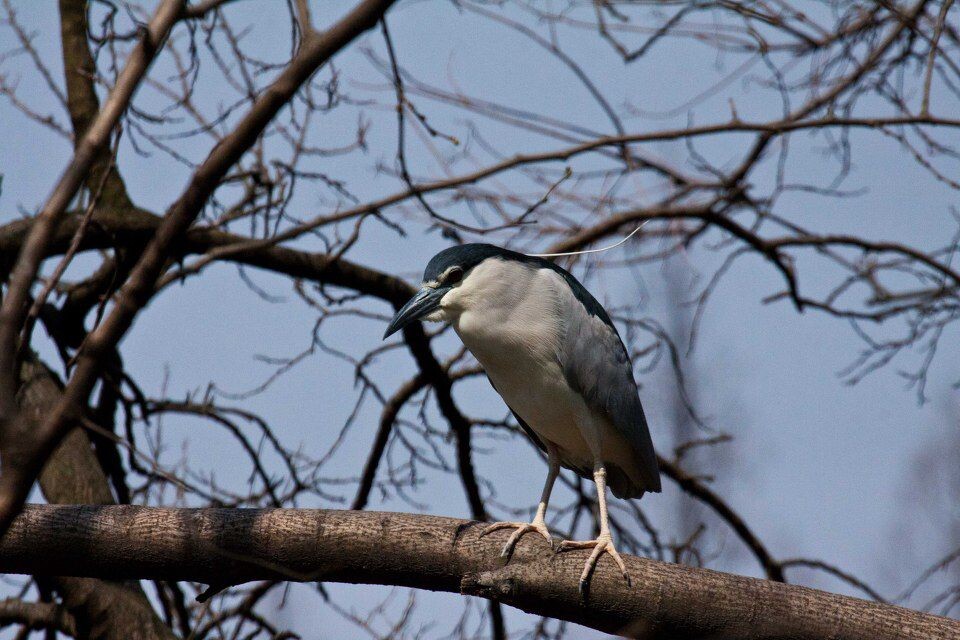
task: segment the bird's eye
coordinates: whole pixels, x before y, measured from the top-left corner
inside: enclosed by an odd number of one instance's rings
[[[447,273],[444,279],[444,284],[450,285],[455,284],[461,281],[463,277],[463,269],[458,267],[454,267]]]

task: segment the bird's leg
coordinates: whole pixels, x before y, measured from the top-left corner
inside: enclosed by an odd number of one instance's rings
[[[600,516],[600,531],[597,539],[586,541],[564,541],[559,544],[558,552],[570,549],[593,549],[583,568],[579,583],[579,592],[582,599],[586,599],[590,578],[602,553],[609,553],[617,564],[625,580],[630,584],[630,578],[623,560],[614,545],[609,528],[606,500],[606,471],[602,462],[595,462],[593,475],[597,490]]]
[[[487,527],[481,532],[480,537],[501,529],[516,528],[501,550],[501,558],[510,558],[517,543],[523,535],[529,532],[536,531],[546,539],[553,549],[553,540],[545,522],[545,516],[552,488],[559,473],[559,460],[555,447],[548,445],[548,463],[549,467],[548,474],[537,509],[536,514],[532,522],[528,523],[520,522],[498,522]]]

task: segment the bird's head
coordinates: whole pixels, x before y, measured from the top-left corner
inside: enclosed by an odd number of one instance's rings
[[[384,339],[411,323],[420,319],[437,322],[452,321],[457,314],[469,308],[471,301],[490,293],[487,289],[491,288],[490,278],[474,275],[478,266],[491,258],[524,260],[525,256],[491,245],[478,243],[455,246],[442,250],[429,261],[424,272],[421,288],[394,316],[386,330]]]

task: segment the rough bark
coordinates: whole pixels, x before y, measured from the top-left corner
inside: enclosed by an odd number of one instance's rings
[[[88,577],[67,577],[45,573],[37,579],[44,580],[60,594],[65,608],[72,616],[77,637],[110,640],[153,640],[174,638],[173,633],[156,614],[139,584],[95,579]],[[110,504],[114,502],[106,477],[98,463],[89,439],[83,430],[74,427],[67,435],[47,462],[39,478],[41,490],[48,501],[58,503]],[[42,363],[31,357],[22,366],[22,379],[18,398],[22,419],[19,424],[27,428],[36,424],[59,399],[61,391],[59,381]]]
[[[34,506],[26,507],[0,545],[0,571],[11,573],[60,574],[117,579],[150,578],[222,584],[268,579],[401,585],[482,596],[535,613],[581,623],[601,630],[652,639],[806,639],[859,640],[960,638],[960,621],[796,586],[625,556],[633,581],[630,587],[607,559],[601,561],[593,580],[589,601],[585,605],[578,600],[577,583],[585,552],[554,553],[536,536],[525,537],[509,565],[499,568],[495,558],[506,534],[477,537],[481,528],[477,522],[432,516],[390,513],[310,510],[181,509],[126,506]]]

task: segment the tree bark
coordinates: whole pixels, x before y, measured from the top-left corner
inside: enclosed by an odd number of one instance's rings
[[[578,600],[577,583],[585,552],[554,553],[537,536],[525,536],[509,565],[500,568],[496,559],[505,534],[479,538],[479,522],[413,514],[286,509],[184,509],[125,506],[32,506],[26,507],[0,545],[0,572],[42,575],[72,575],[117,580],[140,578],[196,581],[220,586],[255,580],[273,579],[397,585],[481,596],[532,612],[634,637],[677,640],[699,638],[716,640],[789,638],[793,640],[859,640],[960,638],[960,621],[801,587],[624,555],[633,580],[630,587],[606,558],[598,565],[587,604]]]

